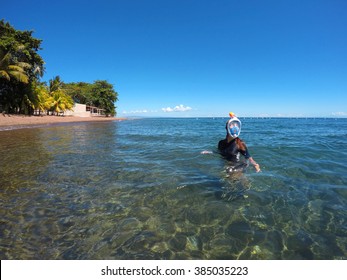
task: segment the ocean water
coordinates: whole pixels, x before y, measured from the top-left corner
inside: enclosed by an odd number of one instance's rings
[[[79,123],[0,132],[0,259],[277,259],[347,259],[347,119],[242,119],[242,138],[247,144],[252,157],[260,164],[262,172],[257,174],[251,166],[244,173],[233,175],[227,173],[228,162],[217,153],[216,147],[219,140],[225,137],[225,118],[203,118],[199,119],[140,119],[103,123]],[[212,154],[200,154],[204,150],[212,151]]]

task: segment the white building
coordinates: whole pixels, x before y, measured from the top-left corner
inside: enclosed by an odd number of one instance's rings
[[[89,117],[92,116],[105,116],[105,111],[104,109],[100,109],[96,107],[84,104],[76,103],[75,103],[73,108],[74,109],[65,111],[64,115],[67,116]]]

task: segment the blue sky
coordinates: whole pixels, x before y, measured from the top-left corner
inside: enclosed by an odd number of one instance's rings
[[[109,81],[120,95],[116,105],[118,116],[165,116],[169,117],[210,116],[227,116],[230,110],[241,116],[347,117],[347,2],[343,0],[227,0],[140,0],[56,1],[2,1],[0,16],[17,29],[34,31],[33,36],[43,40],[41,55],[47,64],[43,80],[48,80],[59,74],[64,82],[91,82],[100,79]]]

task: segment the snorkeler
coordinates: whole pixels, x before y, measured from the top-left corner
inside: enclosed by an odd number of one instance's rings
[[[256,162],[251,156],[245,143],[239,137],[241,130],[241,122],[234,113],[230,112],[229,114],[230,118],[226,125],[227,134],[225,139],[219,141],[218,148],[223,156],[225,156],[227,160],[229,160],[232,164],[228,169],[229,172],[241,171],[245,169],[248,165],[247,161],[251,163],[254,167],[257,173],[261,171],[260,166]],[[246,162],[240,160],[240,154],[242,154],[246,160]]]

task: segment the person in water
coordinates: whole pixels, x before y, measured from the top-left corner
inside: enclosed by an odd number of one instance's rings
[[[228,170],[229,172],[242,171],[248,166],[248,162],[252,164],[257,172],[261,171],[259,164],[252,158],[244,141],[239,138],[241,130],[241,121],[231,112],[229,113],[230,119],[226,124],[227,135],[225,139],[220,140],[218,144],[218,148],[222,155],[228,160],[232,163]],[[240,154],[243,155],[247,162],[240,160]]]

